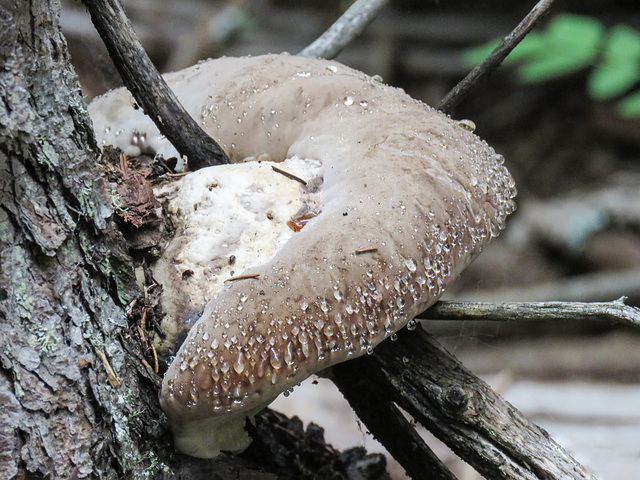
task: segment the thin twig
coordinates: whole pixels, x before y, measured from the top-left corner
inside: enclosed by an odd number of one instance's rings
[[[355,254],[358,255],[365,253],[374,252],[378,251],[378,247],[364,247],[366,248],[359,249],[355,251]]]
[[[92,20],[125,84],[137,102],[181,155],[187,158],[189,169],[196,170],[207,166],[229,163],[229,159],[219,145],[202,130],[194,119],[188,114],[152,63],[139,41],[128,18],[117,0],[83,0],[90,13]]]
[[[298,182],[305,186],[307,185],[307,182],[301,178],[291,173],[281,169],[275,166],[271,166],[272,170],[288,178]]]
[[[515,28],[510,34],[503,38],[501,42],[483,62],[477,66],[443,98],[438,109],[445,113],[450,114],[453,108],[467,95],[471,88],[479,84],[481,80],[498,68],[498,67],[506,57],[524,38],[534,27],[541,18],[547,14],[552,5],[554,0],[540,0],[529,13]]]
[[[390,0],[356,0],[338,20],[317,39],[297,54],[300,56],[315,58],[322,58],[331,59],[335,57],[373,21],[379,12]]]
[[[150,342],[150,347],[153,354],[154,362],[154,370],[153,368],[154,373],[158,374],[159,372],[159,362],[157,352],[155,347],[152,342],[151,344]]]
[[[223,282],[228,282],[241,280],[248,279],[255,279],[259,277],[259,274],[243,274],[245,275],[233,276],[228,278]]]
[[[530,321],[555,320],[589,319],[621,324],[640,329],[640,309],[625,305],[625,297],[611,302],[584,303],[576,302],[524,302],[502,303],[468,302],[440,301],[417,317],[421,320],[472,320],[495,321]]]
[[[147,361],[147,360],[143,358],[142,357],[141,362],[146,369],[150,372],[153,372],[153,368],[151,366]],[[155,373],[157,373],[156,371]]]
[[[100,358],[107,373],[109,383],[114,387],[120,386],[121,383],[119,377],[116,375],[103,351],[99,350],[96,350],[96,355]]]

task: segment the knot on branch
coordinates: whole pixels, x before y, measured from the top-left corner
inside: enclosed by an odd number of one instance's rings
[[[479,414],[478,407],[475,402],[472,393],[465,390],[459,386],[455,385],[444,389],[439,396],[439,400],[444,411],[466,419],[470,419],[475,417]]]

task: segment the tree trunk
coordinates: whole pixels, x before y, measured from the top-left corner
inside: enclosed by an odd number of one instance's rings
[[[138,295],[131,262],[109,218],[112,212],[110,196],[96,169],[97,149],[76,76],[69,65],[66,44],[58,28],[59,2],[4,2],[0,10],[1,24],[0,58],[4,67],[0,73],[0,244],[1,256],[0,291],[0,430],[0,478],[24,477],[27,472],[57,478],[85,477],[118,478],[127,473],[141,473],[150,466],[154,453],[144,439],[161,428],[159,415],[150,419],[149,410],[158,408],[150,385],[157,381],[136,360],[136,348],[128,353],[127,317],[124,306]],[[114,373],[107,372],[107,363]]]

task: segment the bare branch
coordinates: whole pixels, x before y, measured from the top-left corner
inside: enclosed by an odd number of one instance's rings
[[[528,480],[595,479],[543,430],[527,420],[516,408],[506,402],[485,383],[470,372],[426,332],[419,328],[412,332],[405,330],[400,331],[395,342],[383,342],[373,353],[332,367],[333,379],[361,419],[369,426],[367,419],[373,410],[379,417],[392,416],[390,411],[385,412],[385,406],[396,404],[429,430],[485,477],[497,480],[523,479]],[[416,475],[412,478],[427,478],[429,475]]]
[[[117,0],[83,0],[91,15],[92,20],[125,84],[143,110],[154,122],[159,129],[182,155],[187,157],[189,168],[195,170],[212,165],[229,163],[228,157],[218,144],[203,131],[196,122],[185,110],[152,63],[139,41],[128,18]]]
[[[494,50],[481,64],[477,66],[444,97],[438,109],[445,113],[450,114],[453,108],[467,95],[471,88],[479,84],[482,80],[496,69],[506,57],[524,38],[534,27],[541,18],[547,14],[552,5],[554,0],[540,0],[529,13],[515,28],[510,34],[503,38],[501,42]]]
[[[517,322],[528,321],[586,319],[603,321],[621,324],[640,329],[640,309],[625,305],[626,297],[610,302],[587,303],[573,302],[524,302],[502,303],[468,302],[440,301],[416,318],[422,320],[472,320],[495,321],[512,321]]]
[[[395,449],[393,455],[407,469],[428,469],[435,478],[447,478],[448,473],[428,457],[428,447],[408,440],[414,433],[413,427],[404,425],[405,441],[399,449],[393,431],[402,424],[395,418],[398,405],[487,478],[504,479],[594,479],[591,475],[543,431],[525,419],[520,412],[505,402],[483,382],[466,369],[431,337],[420,328],[413,332],[399,331],[397,342],[384,342],[371,355],[332,367],[332,378],[359,417],[382,444]],[[497,303],[440,301],[421,315],[417,319],[447,320],[530,321],[543,320],[592,319],[640,327],[640,309],[624,305],[625,297],[611,302],[591,303],[541,302]],[[420,451],[425,465],[416,467],[416,455],[404,452]],[[380,419],[391,419],[388,429],[380,428]],[[420,474],[411,473],[412,478],[421,478]]]
[[[398,463],[403,467],[410,478],[428,478],[434,480],[455,480],[456,478],[425,442],[408,419],[403,414],[394,403],[387,391],[380,391],[375,383],[365,381],[357,382],[351,381],[352,370],[332,367],[330,378],[338,387],[353,409],[375,439],[383,445]]]
[[[315,58],[322,58],[331,59],[335,57],[373,21],[378,13],[390,0],[356,0],[346,12],[328,29],[317,39],[297,54],[301,56]]]

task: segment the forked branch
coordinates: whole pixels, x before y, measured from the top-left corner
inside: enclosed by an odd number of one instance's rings
[[[484,382],[469,371],[434,339],[419,327],[413,332],[405,330],[398,333],[397,342],[387,341],[377,347],[373,354],[342,363],[332,368],[332,378],[361,419],[366,419],[371,411],[376,411],[379,418],[391,417],[396,404],[423,425],[486,478],[497,480],[523,479],[528,480],[596,480],[543,430],[527,420],[519,411],[505,401]],[[407,440],[404,445],[405,454],[395,457],[407,471],[415,471],[416,448]],[[394,423],[387,429],[372,429],[383,446],[392,442],[399,436]],[[441,473],[437,478],[447,478],[446,473]],[[418,474],[411,478],[428,478]]]

